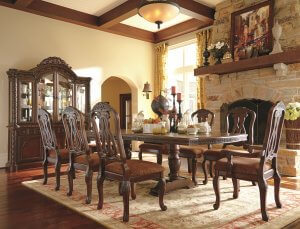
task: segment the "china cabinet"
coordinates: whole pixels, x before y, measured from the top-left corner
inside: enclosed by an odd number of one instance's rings
[[[49,57],[43,61],[34,68],[28,71],[14,69],[10,69],[7,73],[9,78],[9,114],[8,137],[8,162],[7,166],[12,171],[19,169],[40,166],[43,159],[42,144],[37,119],[37,111],[39,107],[45,109],[52,115],[54,128],[57,137],[58,145],[63,149],[65,142],[64,129],[61,120],[61,112],[68,106],[74,106],[82,112],[86,114],[86,120],[88,121],[88,114],[90,110],[90,82],[91,78],[85,77],[78,77],[72,69],[61,59],[57,57]]]

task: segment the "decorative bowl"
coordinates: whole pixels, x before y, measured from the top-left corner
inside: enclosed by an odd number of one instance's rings
[[[197,128],[188,128],[186,129],[187,131],[188,136],[189,135],[193,135],[197,134],[198,130]]]

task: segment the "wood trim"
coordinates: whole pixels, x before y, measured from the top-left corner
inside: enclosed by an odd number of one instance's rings
[[[207,67],[201,67],[194,70],[194,75],[197,76],[213,74],[219,74],[219,75],[250,70],[264,68],[271,67],[275,64],[280,63],[291,64],[296,63],[300,63],[300,47],[297,48],[297,49],[284,52],[280,53],[263,56],[255,58],[247,59],[229,63],[222,64],[209,66]]]
[[[141,2],[140,0],[129,0],[131,1],[127,1],[111,10],[98,17],[98,25],[102,27],[103,28],[107,28],[117,24],[126,19],[137,14],[138,12],[138,7]]]
[[[36,0],[15,0],[14,3],[16,6],[22,7],[26,8],[27,7]]]
[[[87,27],[128,37],[152,43],[157,43],[186,33],[191,32],[209,25],[212,24],[212,19],[210,19],[211,15],[214,10],[191,0],[177,1],[180,6],[185,9],[191,10],[196,6],[195,12],[202,13],[206,16],[202,18],[202,22],[192,19],[161,31],[155,33],[119,23],[118,22],[123,20],[128,17],[137,12],[138,5],[141,1],[137,0],[130,0],[99,17],[78,11],[57,5],[51,3],[38,0],[23,0],[25,2],[29,4],[25,7],[24,3],[21,4],[22,0],[21,0],[17,0],[19,4],[15,4],[15,0],[0,0],[0,6],[3,6],[27,12],[46,17]],[[128,9],[124,9],[124,5],[128,7]]]
[[[155,43],[158,43],[175,37],[188,33],[192,32],[197,30],[211,25],[213,23],[205,23],[196,19],[191,19],[187,21],[181,23],[165,29],[154,33]]]
[[[119,35],[121,35],[149,42],[154,43],[155,41],[154,37],[154,33],[134,27],[119,23],[119,24],[113,26],[107,29],[106,30],[106,31]]]
[[[214,18],[215,11],[214,9],[195,1],[191,0],[178,0],[174,1],[181,7],[181,13],[192,17],[196,19],[208,22],[213,22]]]

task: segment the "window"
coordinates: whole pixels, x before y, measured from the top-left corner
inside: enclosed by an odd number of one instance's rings
[[[169,48],[167,60],[167,72],[168,76],[167,87],[169,90],[172,86],[176,86],[176,93],[182,93],[182,100],[183,100],[181,105],[182,113],[189,109],[191,113],[192,112],[197,110],[197,81],[194,75],[194,69],[196,66],[196,50],[197,50],[195,42],[179,47]],[[172,96],[168,92],[168,100],[173,101]],[[178,110],[178,104],[176,101],[176,106]],[[171,104],[172,107],[172,101]]]

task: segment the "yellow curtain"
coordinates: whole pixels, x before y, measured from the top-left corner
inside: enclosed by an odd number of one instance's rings
[[[207,38],[208,46],[211,44],[212,40],[212,29],[206,29],[208,30],[203,30],[196,34],[197,40],[197,66],[202,68],[204,61],[203,53],[205,49],[205,43]],[[197,101],[198,109],[205,108],[206,106],[205,86],[205,79],[201,77],[197,77]]]
[[[167,56],[168,50],[168,46],[165,42],[164,44],[161,44],[155,47],[156,59],[155,79],[154,80],[154,97],[158,96],[161,92],[162,89],[163,91],[166,87],[167,75],[166,70]]]

